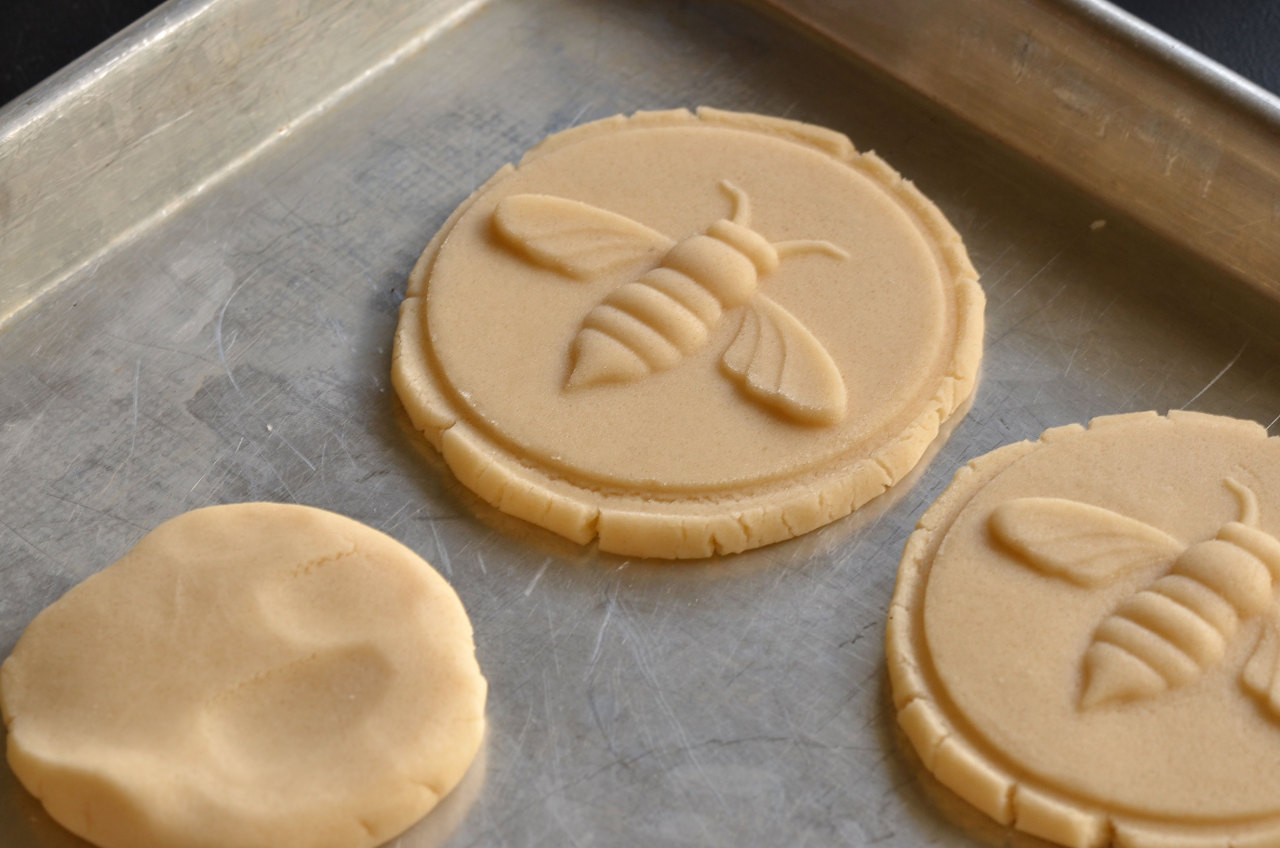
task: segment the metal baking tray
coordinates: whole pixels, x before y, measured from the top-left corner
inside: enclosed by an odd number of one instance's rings
[[[175,0],[0,113],[0,654],[6,655],[32,616],[166,518],[199,505],[259,499],[304,503],[342,512],[399,538],[440,568],[468,606],[490,692],[487,747],[461,789],[394,845],[636,845],[1035,844],[984,821],[924,774],[897,732],[882,655],[884,619],[902,546],[916,519],[967,459],[1056,425],[1139,409],[1195,409],[1276,424],[1280,417],[1279,109],[1274,99],[1100,2],[765,0],[757,4],[566,0]],[[450,211],[491,173],[551,132],[623,111],[704,105],[786,116],[832,127],[884,157],[934,199],[965,238],[988,295],[986,353],[975,401],[918,470],[888,495],[820,532],[743,555],[685,564],[624,560],[575,546],[496,513],[458,485],[407,424],[388,381],[391,336],[409,268]],[[83,846],[56,826],[0,767],[0,844],[18,846]]]

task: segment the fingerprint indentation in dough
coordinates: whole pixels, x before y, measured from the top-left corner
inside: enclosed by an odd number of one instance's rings
[[[423,599],[422,589],[412,574],[390,567],[355,547],[349,550],[297,566],[257,587],[254,592],[264,627],[278,638],[297,645],[332,645],[370,639],[393,622],[415,621],[417,608]]]
[[[205,704],[203,710],[212,744],[229,760],[254,771],[286,773],[333,756],[345,746],[333,746],[333,740],[347,738],[380,709],[393,683],[395,669],[380,647],[366,642],[321,650],[261,672],[214,695]]]

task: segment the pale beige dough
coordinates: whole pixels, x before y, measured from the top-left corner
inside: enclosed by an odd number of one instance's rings
[[[460,781],[482,741],[486,684],[476,662],[470,623],[456,594],[438,573],[409,549],[364,524],[308,507],[253,503],[194,510],[158,526],[121,559],[76,587],[36,617],[0,670],[0,702],[8,733],[8,760],[18,778],[60,824],[103,848],[259,848],[358,848],[382,843],[410,826]]]
[[[906,547],[888,623],[887,653],[899,721],[924,763],[944,784],[1000,822],[1067,845],[1199,846],[1280,844],[1280,584],[1280,441],[1252,422],[1176,411],[1115,416],[1049,431],[1036,443],[1013,444],[971,462],[923,517]]]
[[[839,133],[792,121],[703,109],[615,117],[556,134],[496,175],[461,205],[425,251],[410,279],[394,347],[393,380],[409,415],[463,483],[500,509],[583,543],[597,536],[602,550],[638,556],[693,557],[743,550],[798,535],[847,514],[895,483],[915,465],[943,422],[972,391],[981,353],[984,298],[959,237],[933,205],[873,154],[861,154]]]

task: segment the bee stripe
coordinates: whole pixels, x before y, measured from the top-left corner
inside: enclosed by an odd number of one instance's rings
[[[707,326],[698,317],[679,302],[663,292],[640,281],[625,284],[614,290],[607,298],[605,303],[624,312],[645,324],[686,355],[706,343],[708,333]]]
[[[637,355],[654,371],[665,370],[681,360],[681,352],[659,333],[641,321],[606,302],[592,309],[583,321],[583,329],[593,329],[613,338]]]
[[[1191,657],[1159,635],[1126,617],[1123,604],[1118,612],[1104,620],[1095,633],[1095,642],[1110,644],[1122,649],[1152,668],[1172,686],[1188,682],[1198,674],[1200,668]]]
[[[1220,632],[1194,612],[1162,592],[1163,578],[1148,589],[1132,596],[1117,613],[1151,631],[1191,658],[1201,668],[1206,668],[1222,656],[1225,649],[1225,638],[1233,634],[1235,630],[1234,623],[1229,632]]]
[[[1238,625],[1239,618],[1234,608],[1223,598],[1203,583],[1184,574],[1173,573],[1161,578],[1157,583],[1161,593],[1188,608],[1220,633],[1232,632]]]
[[[721,318],[722,309],[718,300],[709,291],[694,280],[681,272],[664,267],[657,267],[642,276],[641,281],[675,300],[697,317],[708,327],[714,326]]]

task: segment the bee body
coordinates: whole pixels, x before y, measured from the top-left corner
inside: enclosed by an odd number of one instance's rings
[[[748,304],[758,289],[760,275],[778,264],[777,250],[755,232],[727,220],[719,220],[704,234],[694,235],[675,244],[654,269],[614,289],[588,313],[573,343],[570,386],[600,382],[633,380],[668,368],[703,346],[725,310]],[[739,245],[752,249],[750,256]]]
[[[1280,544],[1272,536],[1238,521],[1223,526],[1215,538],[1195,543],[1178,556],[1169,572],[1124,601],[1099,626],[1083,660],[1087,682],[1081,706],[1148,696],[1189,682],[1220,660],[1242,622],[1257,616],[1271,604],[1274,582],[1280,575]]]

